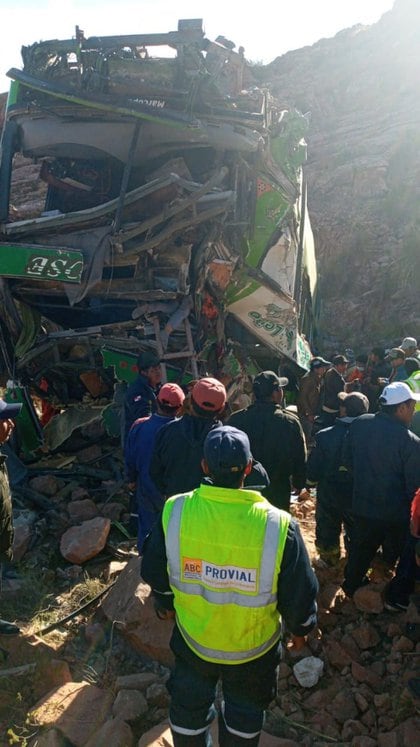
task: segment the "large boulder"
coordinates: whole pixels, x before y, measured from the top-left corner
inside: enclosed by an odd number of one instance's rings
[[[159,621],[156,615],[150,593],[150,588],[141,578],[141,563],[139,558],[132,558],[122,572],[107,596],[102,602],[102,609],[107,618],[111,621],[117,621],[118,628],[136,650],[166,665],[172,666],[174,661],[169,645],[173,625],[172,621]]]
[[[103,690],[86,682],[72,682],[53,689],[40,701],[35,705],[30,714],[31,722],[43,726],[53,726],[57,729],[76,747],[83,747],[86,743],[102,726],[109,717],[113,700],[113,696],[111,692]]]
[[[110,531],[111,521],[107,518],[101,517],[97,517],[87,521],[84,521],[81,525],[70,528],[61,536],[60,549],[61,553],[66,560],[79,565],[96,556],[105,546]]]

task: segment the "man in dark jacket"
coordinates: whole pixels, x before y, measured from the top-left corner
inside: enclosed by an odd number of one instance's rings
[[[0,454],[0,586],[1,584],[1,565],[4,561],[8,561],[12,560],[13,527],[12,506],[6,464],[6,457]],[[2,399],[0,399],[0,444],[6,443],[12,433],[14,426],[13,418],[17,417],[23,405],[19,403],[7,403]],[[5,620],[0,619],[0,635],[17,635],[20,631],[18,626]]]
[[[156,396],[161,379],[161,368],[159,358],[152,352],[146,351],[139,354],[137,364],[139,374],[135,381],[128,386],[124,400],[124,417],[123,440],[125,446],[129,431],[135,420],[149,416],[157,410],[156,400]]]
[[[316,544],[321,560],[332,566],[340,560],[340,537],[342,525],[344,526],[346,549],[351,541],[353,480],[351,474],[343,464],[345,441],[351,425],[358,416],[368,412],[369,402],[366,396],[358,392],[348,394],[339,393],[340,408],[339,417],[333,426],[322,430],[316,434],[314,447],[309,456],[307,466],[307,483],[309,487],[317,486],[316,519]]]
[[[420,482],[420,439],[408,429],[416,403],[420,396],[412,392],[405,382],[395,382],[385,387],[380,398],[381,411],[375,415],[367,414],[356,419],[349,430],[347,456],[347,466],[352,469],[354,482],[352,506],[354,524],[347,564],[345,568],[343,588],[348,596],[352,596],[356,589],[368,581],[365,575],[378,548],[385,543],[393,545],[398,557],[403,549],[408,533],[411,502]]]
[[[370,411],[375,413],[378,409],[378,399],[385,385],[389,383],[389,379],[392,369],[386,358],[386,354],[384,348],[378,347],[374,347],[369,356],[366,375],[363,381],[362,390],[368,397],[370,404]]]
[[[349,361],[344,355],[335,355],[332,359],[332,367],[326,372],[323,385],[322,412],[322,421],[325,426],[333,425],[335,420],[339,413],[339,404],[338,393],[345,391],[346,382],[344,377],[346,373]]]
[[[226,391],[224,385],[214,378],[203,378],[196,383],[191,392],[191,413],[164,426],[157,435],[150,465],[150,475],[158,491],[166,498],[170,496],[196,488],[204,477],[201,466],[204,440],[211,429],[221,425],[219,418],[224,409],[226,401]]]
[[[236,412],[230,417],[228,424],[245,432],[250,439],[252,455],[266,468],[271,484],[261,492],[273,505],[288,511],[290,504],[291,484],[295,490],[301,490],[306,484],[306,451],[304,435],[297,417],[283,409],[283,387],[287,385],[287,378],[279,378],[273,371],[264,371],[256,376],[253,383],[255,403],[246,409]]]

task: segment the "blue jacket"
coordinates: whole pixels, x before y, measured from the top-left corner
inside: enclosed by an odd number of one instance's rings
[[[396,523],[408,523],[411,503],[415,492],[420,485],[420,439],[416,436],[399,420],[383,412],[373,414],[365,414],[355,419],[349,431],[346,453],[346,464],[352,471],[354,480],[352,510],[356,516]]]
[[[124,400],[124,444],[125,444],[131,427],[135,420],[149,416],[157,411],[156,393],[150,385],[146,377],[141,374],[139,374],[136,380],[131,383],[127,389]]]
[[[136,493],[137,505],[149,511],[159,512],[163,508],[164,499],[152,480],[149,472],[151,459],[157,435],[161,428],[175,418],[171,416],[163,416],[155,413],[148,418],[134,425],[129,432],[124,450],[127,479],[131,482],[136,482]]]

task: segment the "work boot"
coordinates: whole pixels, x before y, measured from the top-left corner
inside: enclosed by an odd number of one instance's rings
[[[11,636],[20,634],[20,628],[16,625],[10,622],[0,619],[0,635]]]

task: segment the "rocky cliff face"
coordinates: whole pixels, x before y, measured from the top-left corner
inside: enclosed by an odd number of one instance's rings
[[[320,344],[327,348],[349,344],[363,350],[370,345],[398,343],[403,335],[420,336],[419,294],[420,274],[420,54],[420,5],[417,0],[396,0],[393,10],[383,16],[377,24],[369,27],[357,26],[315,44],[282,56],[261,71],[280,100],[311,114],[307,168],[309,205],[317,245],[320,279],[319,287],[322,306],[320,325]]]

